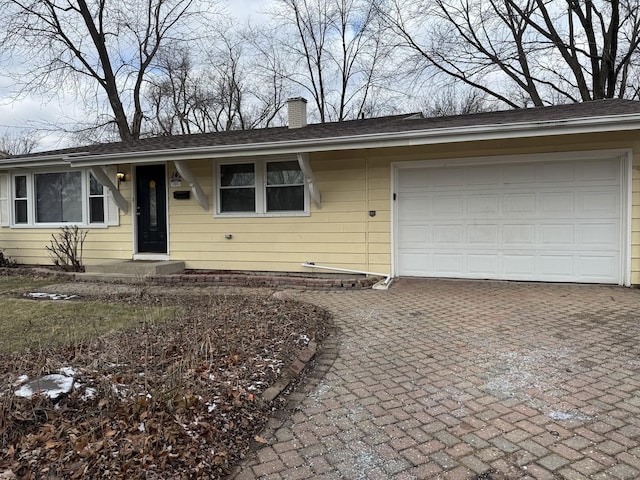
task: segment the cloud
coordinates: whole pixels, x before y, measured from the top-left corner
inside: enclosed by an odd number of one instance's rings
[[[231,0],[224,3],[228,13],[235,18],[241,23],[245,23],[248,19],[253,23],[261,23],[267,21],[265,13],[275,2],[275,0]]]
[[[71,145],[70,135],[64,133],[63,128],[81,124],[86,117],[88,112],[84,105],[83,100],[61,86],[56,90],[55,95],[40,95],[33,93],[17,97],[14,84],[10,78],[24,68],[29,68],[28,59],[17,57],[14,63],[9,65],[3,65],[3,75],[0,75],[0,135],[6,132],[16,135],[36,130],[43,136],[38,150],[46,150],[66,147]],[[224,9],[226,14],[234,18],[236,24],[243,24],[249,21],[255,24],[260,24],[269,20],[265,12],[278,0],[223,0],[219,5]]]

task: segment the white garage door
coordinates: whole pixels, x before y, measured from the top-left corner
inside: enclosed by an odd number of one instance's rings
[[[426,168],[401,168],[397,169],[396,252],[397,273],[402,276],[416,276],[600,283],[619,283],[621,279],[622,209],[621,160],[572,161]]]

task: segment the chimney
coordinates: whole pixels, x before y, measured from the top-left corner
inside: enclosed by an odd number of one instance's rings
[[[299,128],[303,127],[307,125],[307,100],[302,97],[297,97],[295,98],[291,98],[287,100],[288,114],[288,128],[292,129]]]

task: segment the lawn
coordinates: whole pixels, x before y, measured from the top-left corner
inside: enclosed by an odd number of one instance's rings
[[[136,289],[127,294],[111,294],[106,284],[99,295],[59,301],[26,299],[23,294],[34,290],[47,291],[46,280],[14,278],[0,281],[0,391],[0,475],[8,471],[21,478],[222,478],[241,460],[273,411],[283,400],[264,400],[260,394],[275,383],[309,342],[323,339],[329,318],[324,311],[312,305],[265,296],[193,294],[174,295],[163,290]],[[55,401],[39,394],[30,399],[12,395],[25,379],[70,369],[74,371],[74,390]]]
[[[134,329],[142,323],[165,321],[174,317],[176,310],[172,307],[153,307],[93,301],[53,301],[0,297],[0,352],[13,352],[30,349],[45,349],[66,344],[73,344],[119,331]]]

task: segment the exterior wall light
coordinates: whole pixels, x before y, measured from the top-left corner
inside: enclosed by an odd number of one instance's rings
[[[118,182],[125,182],[126,180],[126,175],[124,172],[120,171],[118,171],[116,175]]]

